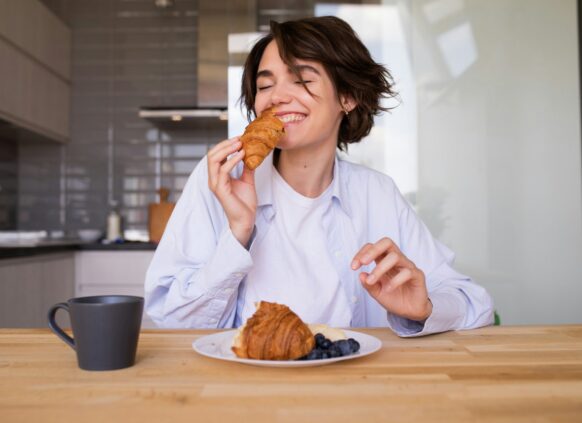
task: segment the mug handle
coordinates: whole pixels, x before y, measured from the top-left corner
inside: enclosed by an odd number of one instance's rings
[[[68,345],[75,350],[75,340],[62,330],[58,325],[55,320],[55,316],[58,309],[61,308],[69,312],[69,307],[67,303],[57,303],[50,308],[48,314],[48,324],[50,329],[60,338]]]

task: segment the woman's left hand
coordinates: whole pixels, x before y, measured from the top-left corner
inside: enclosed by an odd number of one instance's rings
[[[374,260],[376,264],[371,273],[361,272],[359,278],[363,286],[375,300],[391,313],[416,321],[423,321],[429,317],[432,312],[432,304],[428,297],[424,273],[402,253],[396,244],[390,238],[383,238],[374,244],[365,244],[355,256],[351,266],[353,270],[357,270],[363,265],[368,265]]]

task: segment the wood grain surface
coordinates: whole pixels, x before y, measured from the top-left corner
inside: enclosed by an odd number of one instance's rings
[[[108,422],[113,421],[138,422],[467,422],[582,422],[582,326],[512,327],[499,326],[464,332],[452,332],[420,338],[406,339],[399,338],[386,329],[359,329],[383,340],[383,349],[370,356],[320,367],[302,368],[263,368],[221,361],[200,356],[191,349],[192,341],[213,331],[143,331],[140,338],[136,365],[127,369],[105,372],[90,372],[77,369],[74,351],[46,329],[0,329],[0,422]]]

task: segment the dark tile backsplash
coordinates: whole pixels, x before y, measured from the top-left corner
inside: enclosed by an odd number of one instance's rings
[[[147,204],[158,200],[156,191],[161,185],[171,188],[171,202],[178,198],[189,174],[212,144],[225,138],[227,133],[226,124],[208,126],[202,122],[200,128],[184,130],[161,130],[136,115],[140,106],[180,106],[196,104],[197,86],[197,0],[177,0],[170,11],[158,10],[150,0],[44,0],[45,4],[72,28],[72,80],[71,141],[65,146],[47,143],[20,145],[5,143],[0,147],[0,227],[15,226],[23,230],[41,229],[62,230],[73,233],[82,228],[105,229],[106,217],[113,201],[117,202],[124,221],[124,228],[145,230],[147,226]],[[18,190],[14,185],[16,171],[19,177]],[[17,171],[14,165],[17,155],[19,165]]]
[[[10,130],[0,121],[0,230],[6,230],[15,229],[17,220],[16,216],[17,212],[18,196],[17,184],[18,180],[18,168],[17,164],[18,158],[18,145],[15,138]]]
[[[19,149],[18,190],[18,229],[33,230],[57,230],[64,227],[65,219],[65,185],[64,162],[65,146],[45,142],[26,142],[18,141]]]

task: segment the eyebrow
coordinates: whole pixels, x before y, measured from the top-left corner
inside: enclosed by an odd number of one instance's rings
[[[273,75],[273,73],[269,70],[262,70],[258,72],[256,76],[256,79],[258,79],[261,77],[272,77]]]
[[[306,71],[310,71],[320,76],[320,72],[314,67],[310,65],[296,65],[295,67],[299,73]],[[273,75],[272,71],[268,70],[261,70],[257,72],[256,79],[258,79],[262,77],[273,77]]]
[[[300,72],[306,71],[310,71],[318,75],[320,75],[320,72],[314,67],[313,66],[304,64],[305,65],[296,65],[295,68]]]

